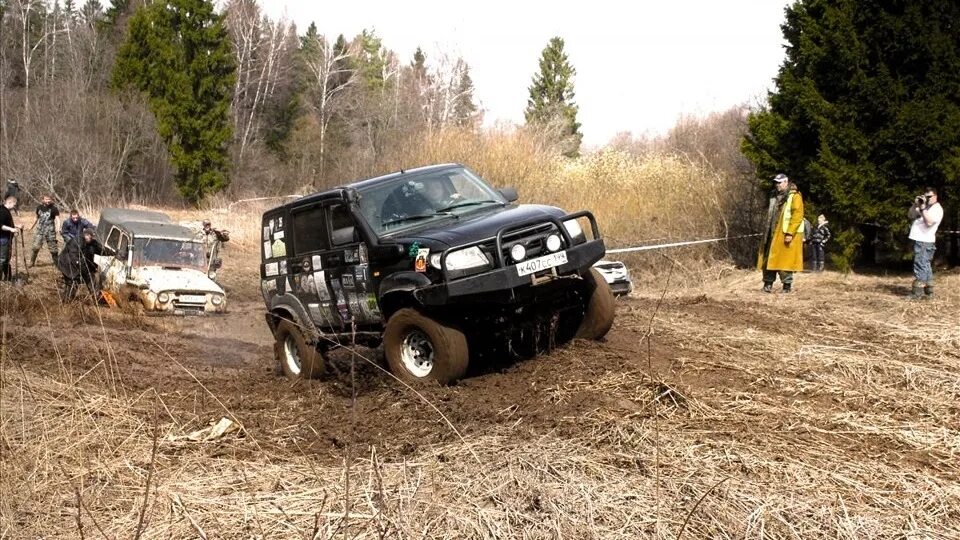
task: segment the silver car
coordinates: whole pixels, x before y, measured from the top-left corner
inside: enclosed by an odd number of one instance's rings
[[[629,294],[633,291],[633,286],[628,269],[622,262],[616,261],[601,260],[593,265],[601,274],[605,279],[614,295],[619,296],[624,296]]]

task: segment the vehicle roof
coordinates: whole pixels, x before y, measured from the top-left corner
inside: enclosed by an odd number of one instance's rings
[[[101,211],[98,227],[98,234],[103,240],[112,227],[116,226],[135,236],[161,238],[177,240],[192,240],[195,235],[194,231],[187,227],[174,223],[170,217],[162,212],[116,208],[108,208]]]
[[[405,177],[414,177],[426,173],[460,167],[464,166],[456,163],[444,163],[403,170],[367,179],[357,181],[328,190],[307,195],[287,203],[276,209],[293,206],[297,206],[337,196],[344,190],[360,190],[378,184],[382,182]]]
[[[167,215],[161,212],[153,211],[118,208],[106,208],[101,211],[100,216],[100,221],[106,221],[112,225],[127,222],[143,222],[166,223],[172,223],[172,219]]]

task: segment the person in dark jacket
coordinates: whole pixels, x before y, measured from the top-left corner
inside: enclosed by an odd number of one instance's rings
[[[95,225],[85,218],[81,217],[77,208],[70,211],[70,217],[62,222],[60,233],[65,243],[69,243],[74,238],[79,238],[82,232],[86,229],[95,229]]]
[[[817,225],[813,227],[809,237],[813,252],[813,271],[818,272],[824,271],[825,261],[825,245],[831,238],[831,232],[827,226],[828,222],[823,213],[817,217]]]
[[[16,197],[6,197],[0,207],[0,281],[6,281],[12,279],[12,275],[10,267],[16,235],[22,233],[22,227],[16,225],[11,212],[15,207],[17,203]]]
[[[102,255],[103,251],[100,242],[96,239],[94,230],[88,227],[77,237],[72,238],[65,246],[58,258],[58,267],[64,279],[65,296],[68,300],[74,298],[81,284],[85,285],[95,299],[99,297],[99,277],[98,266],[95,260],[95,255]]]
[[[11,197],[15,198],[19,201],[19,192],[20,188],[18,182],[12,179],[8,179],[6,189],[2,200],[4,201]],[[12,209],[12,212],[19,216],[19,203],[18,201]]]

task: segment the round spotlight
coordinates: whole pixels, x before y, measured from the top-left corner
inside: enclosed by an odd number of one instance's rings
[[[526,250],[524,246],[520,244],[516,244],[511,248],[510,252],[511,256],[514,261],[519,262],[523,260],[526,256]]]
[[[168,302],[169,298],[169,294],[166,292],[161,292],[158,296],[158,300],[160,303],[164,303]]]
[[[562,244],[559,235],[554,234],[547,237],[546,241],[546,245],[547,249],[551,252],[555,252],[560,249]]]
[[[213,294],[211,300],[213,305],[219,306],[222,303],[223,299],[220,295],[214,295]]]

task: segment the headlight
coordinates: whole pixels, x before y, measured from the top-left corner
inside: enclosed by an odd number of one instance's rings
[[[168,302],[169,298],[170,298],[168,293],[166,292],[161,292],[158,296],[158,300],[160,303],[164,303]]]
[[[586,238],[580,225],[576,219],[563,221],[563,225],[574,242]]]
[[[217,273],[216,270],[212,270],[212,268],[208,273],[208,278],[215,281]]]
[[[213,305],[219,305],[222,303],[223,299],[220,295],[213,294],[211,300]]]
[[[440,270],[441,268],[441,261],[442,255],[439,253],[435,253],[430,256],[430,263],[433,268]]]
[[[551,252],[556,252],[561,248],[562,244],[560,237],[556,234],[552,234],[546,238],[546,245],[547,249]]]
[[[515,262],[519,262],[523,260],[526,256],[526,251],[525,247],[521,244],[516,244],[511,248],[510,253],[511,257]]]
[[[446,258],[446,270],[451,271],[465,270],[482,266],[488,265],[490,261],[477,246],[472,247],[456,251],[449,254]]]

